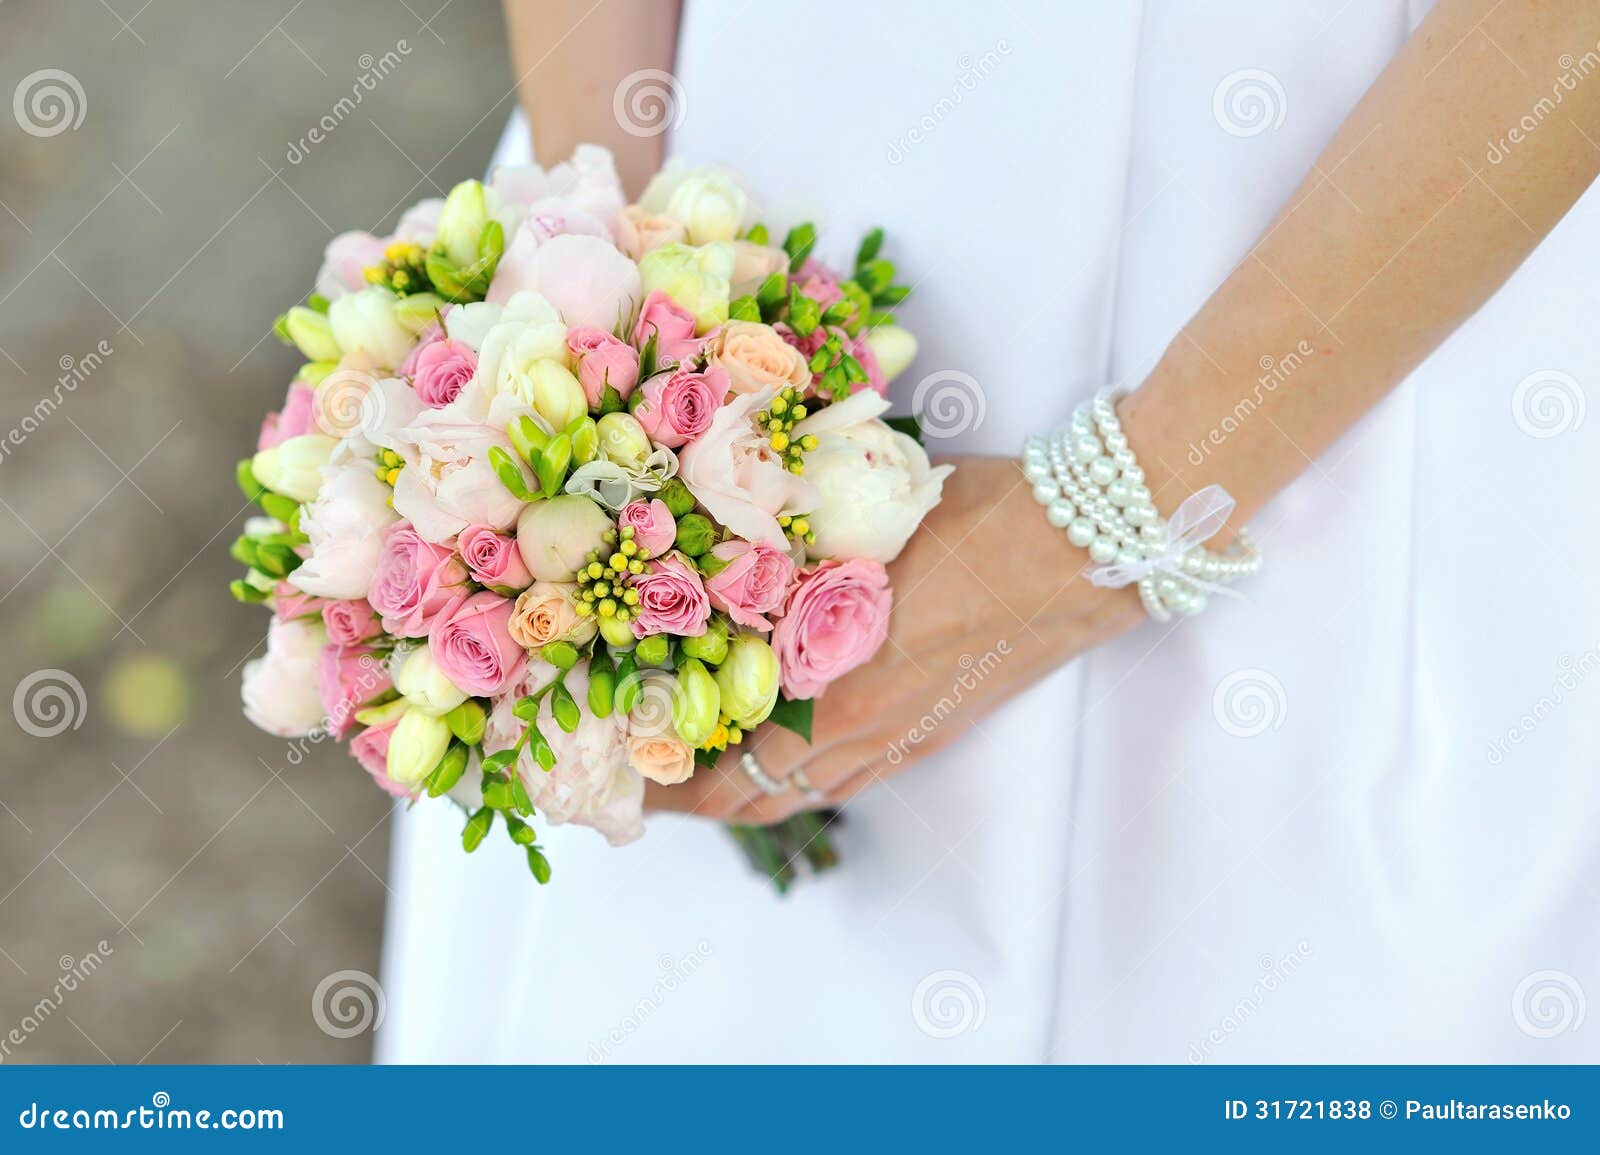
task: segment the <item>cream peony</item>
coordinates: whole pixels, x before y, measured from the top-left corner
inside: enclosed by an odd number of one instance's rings
[[[327,636],[319,618],[287,620],[275,619],[269,624],[266,655],[245,663],[242,676],[242,698],[245,715],[255,726],[279,737],[298,737],[312,733],[325,723],[324,710],[318,688],[317,667]]]
[[[301,509],[300,529],[309,537],[309,556],[289,577],[288,582],[311,596],[337,600],[365,598],[376,570],[387,527],[399,519],[389,504],[391,490],[374,476],[372,462],[354,457],[324,469],[322,487],[315,500]]]
[[[793,429],[793,436],[817,435],[819,446],[805,455],[806,475],[819,498],[807,513],[816,540],[806,550],[809,559],[862,558],[887,563],[895,558],[929,511],[940,501],[943,481],[955,468],[948,465],[932,467],[924,450],[913,438],[892,429],[876,418],[888,408],[888,402],[871,390],[861,389],[844,402],[834,404],[803,420]]]
[[[394,486],[393,509],[409,521],[427,542],[442,543],[473,524],[507,531],[515,522],[523,505],[497,477],[487,455],[490,448],[497,446],[511,452],[510,441],[500,429],[473,421],[464,397],[444,409],[423,411],[413,422],[391,434],[389,447],[399,453],[405,463]],[[524,471],[525,480],[532,485],[532,478]]]

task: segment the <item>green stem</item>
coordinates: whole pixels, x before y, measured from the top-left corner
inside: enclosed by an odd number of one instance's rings
[[[769,878],[780,893],[785,893],[801,873],[799,866],[803,862],[811,874],[819,874],[838,865],[839,858],[827,831],[839,820],[839,811],[829,810],[799,814],[772,826],[729,825],[728,830],[757,872]]]

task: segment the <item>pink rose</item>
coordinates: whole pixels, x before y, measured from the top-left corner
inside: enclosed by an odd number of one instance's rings
[[[386,535],[368,597],[369,602],[382,616],[383,629],[399,637],[421,637],[428,633],[437,615],[465,591],[461,588],[469,577],[466,566],[450,547],[426,542],[407,521],[400,521],[391,526]]]
[[[397,798],[414,796],[405,786],[388,778],[386,762],[389,743],[397,722],[392,722],[386,725],[365,728],[350,741],[350,752],[375,781],[378,786],[393,797]]]
[[[514,537],[503,535],[486,526],[470,526],[457,537],[457,549],[473,579],[486,586],[520,590],[529,585],[533,579],[522,559]]]
[[[633,334],[633,344],[643,351],[653,334],[657,339],[657,363],[675,363],[692,356],[699,350],[702,344],[695,336],[696,324],[694,316],[674,303],[665,293],[657,290],[651,292],[646,298]]]
[[[283,407],[280,412],[269,413],[263,421],[257,443],[258,451],[274,447],[291,438],[313,432],[313,409],[314,391],[304,383],[297,381],[289,385]]]
[[[591,409],[599,409],[608,385],[624,400],[629,396],[637,383],[639,363],[638,353],[633,347],[603,330],[590,327],[581,327],[568,330],[567,345],[577,361],[576,373]]]
[[[619,527],[632,527],[635,531],[633,541],[653,558],[670,550],[676,536],[676,523],[667,504],[658,498],[648,502],[636,501],[624,507],[619,516]]]
[[[384,661],[369,647],[347,648],[329,644],[322,649],[317,666],[317,688],[325,714],[327,730],[336,738],[342,738],[354,721],[354,713],[372,699],[388,690],[392,685]]]
[[[710,555],[727,564],[706,582],[706,589],[712,605],[728,614],[737,625],[765,632],[773,627],[766,615],[781,610],[794,577],[794,564],[787,552],[778,549],[764,539],[751,542],[734,540],[717,544]]]
[[[273,605],[276,618],[280,620],[290,620],[315,614],[321,613],[325,603],[323,599],[309,595],[287,581],[279,581],[273,592]]]
[[[397,370],[398,375],[408,379],[415,376],[418,359],[423,351],[430,346],[446,339],[446,334],[443,319],[453,306],[447,306],[439,313],[439,319],[429,324],[419,337],[418,342],[407,355]]]
[[[442,408],[454,401],[461,390],[473,377],[477,368],[477,357],[473,350],[462,342],[451,340],[442,340],[423,346],[417,351],[412,374],[414,387],[419,398],[425,406],[431,409]]]
[[[797,271],[800,293],[817,301],[823,310],[842,299],[844,295],[836,274],[816,260],[808,258]]]
[[[325,602],[320,609],[330,643],[336,646],[345,647],[357,646],[384,631],[373,608],[366,599],[347,599]]]
[[[635,636],[642,638],[651,634],[664,633],[683,637],[704,635],[711,606],[698,573],[682,554],[671,553],[646,565],[645,572],[634,577],[631,584],[639,593],[639,603],[631,623]]]
[[[482,591],[469,597],[459,599],[436,617],[429,631],[429,649],[438,668],[456,687],[473,695],[491,695],[499,692],[522,672],[526,659],[525,651],[512,639],[508,627],[513,608],[512,601],[490,591]]]
[[[870,660],[886,638],[892,599],[885,567],[876,561],[854,559],[845,561],[825,561],[800,580],[790,597],[784,615],[774,629],[771,643],[780,662],[782,691],[791,699],[818,698],[832,681]]]
[[[675,450],[701,436],[708,430],[729,388],[727,375],[720,368],[710,368],[700,373],[685,367],[652,376],[641,387],[642,402],[632,411],[653,442]]]

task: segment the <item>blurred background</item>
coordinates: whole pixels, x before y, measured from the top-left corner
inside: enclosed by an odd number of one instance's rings
[[[365,1062],[372,1039],[312,1010],[319,986],[347,969],[376,974],[385,894],[388,801],[338,748],[279,741],[250,727],[239,712],[240,667],[263,647],[266,611],[235,604],[226,586],[239,569],[226,552],[247,511],[232,476],[300,360],[269,335],[275,316],[308,293],[325,242],[338,230],[387,231],[405,207],[480,172],[515,101],[497,0],[211,0],[6,0],[0,6],[0,94],[12,97],[0,128],[0,687],[9,698],[0,763],[0,1062]]]

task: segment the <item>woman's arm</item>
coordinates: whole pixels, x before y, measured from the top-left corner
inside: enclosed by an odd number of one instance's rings
[[[1165,513],[1200,486],[1219,482],[1237,498],[1240,524],[1294,478],[1488,299],[1550,231],[1600,171],[1600,6],[1590,0],[1441,0],[1347,119],[1272,225],[1170,346],[1145,384],[1119,410],[1159,506]],[[1282,381],[1262,386],[1260,360],[1299,357]],[[1587,55],[1597,69],[1567,89],[1556,82]],[[1511,145],[1508,133],[1531,115],[1539,125]],[[1486,159],[1492,142],[1499,145],[1500,163]],[[1231,418],[1225,438],[1213,434]]]
[[[664,135],[632,130],[613,113],[618,89],[627,77],[646,69],[667,73],[673,68],[680,9],[679,0],[504,0],[511,54],[521,104],[530,120],[536,157],[546,168],[568,157],[579,143],[596,143],[612,149],[626,193],[636,197],[661,164]],[[644,127],[652,130],[666,121],[650,120]],[[669,121],[673,112],[663,109]]]
[[[1600,67],[1565,88],[1556,79],[1600,54],[1600,6],[1592,0],[1441,0],[1351,114],[1273,224],[1171,344],[1144,385],[1121,403],[1122,421],[1163,514],[1206,483],[1221,483],[1238,499],[1235,527],[1282,489],[1493,294],[1600,173]],[[836,802],[910,765],[946,744],[1035,677],[1138,622],[1141,613],[1130,591],[1097,590],[1081,576],[1088,559],[1047,525],[1013,470],[1008,481],[992,458],[963,461],[953,493],[891,569],[899,598],[888,647],[818,703],[814,746],[769,727],[757,754],[768,775],[781,778],[798,766]],[[795,793],[762,799],[730,759],[681,787],[651,790],[651,804],[755,822],[774,821],[803,806]],[[997,672],[961,694],[960,710],[948,718],[938,707],[962,672],[960,656],[984,653],[998,638],[1008,646]],[[1301,362],[1270,389],[1261,386],[1259,361],[1293,352]],[[927,714],[944,720],[912,747],[904,740]],[[1531,115],[1538,126],[1510,144],[1510,131]],[[1500,162],[1486,159],[1491,141],[1499,143]],[[1226,437],[1212,438],[1232,418]]]

